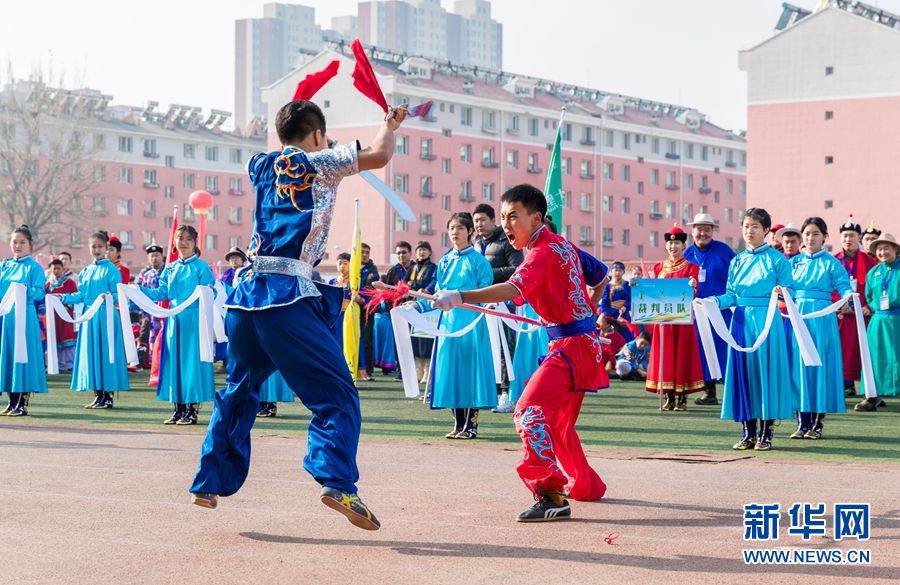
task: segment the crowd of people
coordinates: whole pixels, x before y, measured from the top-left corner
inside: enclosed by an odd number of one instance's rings
[[[45,351],[54,351],[61,371],[71,371],[71,390],[94,393],[88,409],[113,409],[116,393],[129,390],[128,367],[148,369],[159,400],[173,404],[165,424],[196,425],[201,404],[216,402],[199,473],[192,490],[197,504],[215,507],[215,496],[236,492],[247,473],[251,418],[276,416],[278,403],[300,398],[313,411],[306,467],[323,485],[323,501],[356,521],[369,513],[369,526],[377,523],[359,499],[341,503],[340,494],[355,496],[355,445],[360,415],[353,380],[372,380],[377,366],[387,375],[412,376],[426,387],[421,397],[432,408],[451,412],[448,439],[476,439],[481,410],[511,413],[527,450],[519,474],[540,502],[523,517],[525,521],[563,509],[564,493],[575,499],[597,499],[606,487],[586,461],[573,428],[585,393],[607,388],[609,378],[641,381],[647,391],[663,398],[662,411],[685,411],[690,393],[698,405],[719,406],[718,384],[724,383],[720,416],[742,426],[736,449],[770,450],[775,420],[796,419],[795,439],[822,439],[826,415],[845,412],[845,397],[867,388],[856,386],[867,358],[872,362],[877,396],[870,391],[854,410],[875,411],[900,390],[897,343],[900,338],[900,266],[897,239],[870,226],[865,231],[851,219],[838,227],[839,253],[825,251],[830,229],[820,217],[809,217],[799,225],[774,226],[765,209],[748,208],[741,221],[745,249],[739,253],[715,239],[716,221],[706,212],[693,217],[689,234],[676,225],[664,235],[667,258],[647,271],[616,261],[608,267],[558,236],[541,191],[523,184],[503,194],[500,218],[489,203],[449,215],[445,226],[451,246],[435,263],[429,242],[397,242],[393,249],[397,262],[382,276],[363,243],[360,274],[363,292],[378,281],[434,296],[435,301],[400,299],[404,307],[421,313],[441,309],[439,336],[413,335],[414,372],[401,371],[390,312],[395,305],[385,300],[360,325],[360,370],[347,377],[337,356],[341,312],[351,303],[366,305],[365,295],[350,292],[350,253],[339,253],[329,288],[314,270],[325,244],[303,247],[290,230],[304,230],[296,194],[311,188],[283,169],[320,164],[335,176],[313,182],[314,196],[333,204],[334,190],[343,175],[386,164],[405,109],[395,109],[370,150],[326,146],[322,112],[299,100],[284,107],[277,122],[285,150],[256,156],[248,164],[259,197],[273,190],[269,213],[287,222],[271,229],[258,219],[250,257],[237,247],[224,256],[229,268],[218,277],[201,254],[196,229],[183,224],[174,232],[172,257],[158,244],[146,247],[147,265],[134,280],[121,261],[122,242],[99,230],[86,241],[91,260],[74,276],[71,254],[61,251],[44,267],[35,260],[30,228],[18,226],[10,236],[11,257],[0,264],[0,299],[14,282],[26,287],[25,311],[7,309],[0,323],[0,392],[7,394],[6,417],[27,416],[30,396],[47,392]],[[650,326],[632,322],[632,285],[642,277],[686,279],[697,298],[713,300],[733,339],[704,340],[695,325]],[[227,360],[228,388],[216,394],[212,360],[203,360],[202,310],[194,290],[217,285],[227,296],[225,324],[230,341],[216,345],[215,358]],[[120,320],[118,284],[133,283],[146,298],[173,311],[165,318],[131,307],[140,363],[128,364]],[[495,353],[487,319],[458,305],[464,301],[484,304],[542,321],[545,327],[502,326],[507,351]],[[55,321],[55,347],[50,347],[40,317],[48,294],[70,309]],[[780,295],[787,315],[794,298],[802,319],[771,323],[769,306],[773,291]],[[802,341],[807,330],[823,365],[807,365]],[[857,309],[864,323],[869,355],[860,349]],[[23,330],[28,362],[17,360]],[[337,299],[328,321],[318,314]],[[322,298],[321,305],[297,302],[311,297]],[[290,309],[290,319],[278,318],[279,308]],[[212,460],[230,471],[212,472]],[[756,351],[739,351],[759,341]]]

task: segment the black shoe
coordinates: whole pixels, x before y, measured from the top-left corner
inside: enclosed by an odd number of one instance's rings
[[[807,431],[803,438],[810,439],[818,440],[822,438],[822,429],[818,428],[814,428]],[[793,434],[792,437],[793,439]]]
[[[191,503],[198,506],[210,509],[215,509],[217,505],[218,496],[215,494],[199,492],[197,493],[192,493]]]
[[[320,501],[329,507],[343,514],[353,525],[366,530],[378,530],[381,525],[375,516],[362,500],[355,494],[347,493],[334,488],[327,487],[323,487],[320,496]]]
[[[516,520],[519,522],[542,522],[569,519],[571,518],[571,509],[567,500],[563,500],[561,505],[557,504],[550,498],[546,496],[542,496],[535,504],[518,515]]]
[[[266,417],[276,417],[277,415],[277,407],[276,403],[271,403],[266,415]]]
[[[173,413],[169,418],[165,420],[163,424],[168,425],[178,424],[177,423],[184,415],[185,410],[183,404],[177,404],[175,409]]]
[[[195,404],[191,404],[188,408],[184,413],[181,419],[174,424],[179,425],[193,425],[197,424],[198,420],[198,412],[197,408]]]
[[[257,413],[256,416],[260,418],[268,416],[267,411],[268,413],[268,403],[266,402],[261,402]]]
[[[877,399],[865,398],[854,406],[854,411],[861,412],[873,412],[877,410]]]
[[[113,409],[113,398],[112,393],[108,392],[103,392],[96,406],[93,407],[96,409]]]
[[[687,411],[687,400],[686,396],[682,394],[677,397],[675,405],[673,409],[675,411]]]
[[[876,407],[881,408],[883,408],[887,406],[886,402],[882,399],[880,398],[875,399],[877,400]]]
[[[705,393],[693,401],[698,405],[718,405],[720,401],[718,401],[715,393],[709,393]]]
[[[469,440],[477,438],[477,429],[467,429],[469,430],[464,430],[457,433],[453,438],[463,440]]]

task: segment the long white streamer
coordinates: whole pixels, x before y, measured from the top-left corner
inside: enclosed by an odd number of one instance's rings
[[[12,311],[15,319],[14,335],[15,339],[14,352],[14,363],[28,363],[28,355],[26,339],[26,324],[27,290],[24,284],[20,283],[11,283],[7,291],[0,302],[0,316],[6,315]]]
[[[390,314],[396,349],[404,390],[405,398],[415,398],[419,395],[418,374],[416,370],[408,321],[400,314],[399,307],[393,309]]]
[[[517,322],[511,319],[500,319],[501,322],[512,330],[518,333],[530,333],[541,328],[540,326],[526,323],[521,325]],[[497,303],[494,309],[500,312],[506,313],[510,312],[504,303]],[[523,312],[516,311],[521,316],[525,316]]]
[[[77,316],[71,317],[60,299],[54,295],[46,295],[45,300],[46,311],[45,318],[47,341],[47,372],[52,375],[59,373],[58,364],[58,352],[56,334],[56,317],[74,325],[79,325],[92,319],[102,306],[105,310],[107,319],[106,327],[107,347],[107,355],[108,363],[115,364],[115,352],[114,303],[112,295],[108,293],[104,293],[96,298],[89,308]]]

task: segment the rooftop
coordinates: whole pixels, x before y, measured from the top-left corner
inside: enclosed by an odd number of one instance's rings
[[[806,17],[825,8],[833,7],[889,27],[900,30],[900,16],[877,7],[855,0],[819,0],[819,5],[812,11],[787,3],[783,3],[783,12],[775,27],[776,31],[784,30]]]

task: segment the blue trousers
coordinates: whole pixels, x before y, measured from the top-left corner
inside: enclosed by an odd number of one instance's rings
[[[335,314],[325,308],[324,298],[304,298],[290,305],[255,311],[232,309],[227,313],[226,326],[229,339],[227,359],[229,372],[226,387],[216,393],[214,408],[203,445],[199,468],[190,490],[227,496],[237,493],[247,477],[251,458],[250,435],[259,408],[260,386],[276,369],[312,415],[308,430],[308,447],[302,466],[322,485],[355,494],[359,475],[356,459],[361,420],[358,394],[337,341],[330,330]]]

